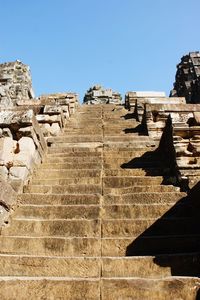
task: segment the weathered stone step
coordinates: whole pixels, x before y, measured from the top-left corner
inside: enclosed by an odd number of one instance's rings
[[[92,142],[81,141],[83,142],[79,141],[81,142],[73,142],[63,143],[53,143],[49,148],[48,154],[49,153],[55,153],[60,152],[58,153],[63,153],[67,152],[65,150],[66,148],[68,152],[68,149],[75,148],[84,149],[84,151],[91,147],[95,148],[99,148],[103,146],[103,143],[101,142],[96,142],[90,141]]]
[[[138,186],[140,185],[136,185],[131,187],[117,188],[103,188],[104,195],[108,194],[117,195],[129,194],[133,193],[146,192],[146,193],[151,192],[178,192],[180,189],[177,187],[176,187],[169,185],[144,185]]]
[[[79,277],[84,278],[91,277],[97,278],[100,274],[100,262],[98,258],[80,257],[55,257],[35,256],[31,256],[5,255],[1,254],[0,257],[0,262],[1,266],[0,271],[0,276],[42,276],[73,277]]]
[[[105,195],[104,198],[104,204],[110,205],[113,204],[133,204],[131,205],[138,204],[165,204],[169,203],[174,204],[178,201],[187,196],[185,195],[187,194],[180,192],[161,192],[163,193],[157,192],[145,192],[141,193],[137,193],[124,195]]]
[[[127,169],[129,168],[125,169],[120,168],[116,169],[117,168],[113,169],[104,169],[103,174],[104,172],[104,176],[140,176],[150,176],[151,174],[152,178],[154,176],[159,176],[159,177],[163,174],[163,170],[159,168],[145,168],[145,170],[141,169],[143,168]]]
[[[191,300],[198,299],[197,293],[198,293],[200,281],[198,278],[187,278],[175,276],[174,277],[170,277],[159,279],[135,278],[109,278],[101,280],[101,294],[102,300],[126,300],[130,299],[139,300],[170,300],[174,299],[187,300]]]
[[[57,157],[47,157],[44,163],[45,164],[57,164],[62,163],[62,164],[74,162],[72,163],[78,163],[76,162],[83,163],[98,163],[102,161],[102,157],[100,156],[90,156],[78,155],[80,156],[75,156]]]
[[[98,185],[101,184],[101,178],[99,177],[84,177],[80,178],[74,178],[56,179],[33,179],[31,182],[31,184],[36,185],[62,185],[79,184],[94,184]]]
[[[96,238],[75,238],[53,237],[34,237],[4,236],[0,236],[0,254],[11,254],[26,255],[28,252],[30,255],[55,256],[101,256],[101,246],[100,239]]]
[[[93,170],[102,168],[102,164],[100,160],[95,161],[97,162],[81,162],[83,163],[76,161],[78,162],[72,162],[74,161],[67,163],[45,163],[41,164],[40,169],[40,170],[49,169],[47,170],[62,169],[95,169]]]
[[[127,159],[123,158],[122,159],[114,158],[109,161],[109,159],[106,159],[103,163],[103,167],[106,169],[119,167],[120,168],[127,168],[131,169],[140,168],[144,169],[148,168],[154,168],[161,169],[163,165],[163,169],[164,169],[164,165],[162,161],[152,160],[143,160],[142,158],[135,161],[127,161]]]
[[[101,185],[97,185],[89,184],[87,185],[76,184],[72,185],[48,185],[44,186],[40,185],[35,185],[25,186],[24,188],[24,192],[37,193],[42,193],[47,194],[45,193],[60,194],[95,194],[93,193],[99,194],[97,193],[101,194],[102,190],[102,189]]]
[[[137,236],[143,234],[143,236],[150,235],[158,236],[163,235],[171,235],[194,234],[200,234],[199,221],[194,218],[179,218],[168,217],[164,218],[158,219],[153,218],[149,219],[145,218],[131,219],[110,219],[102,221],[102,237],[128,237]]]
[[[68,154],[66,153],[70,153],[73,151],[78,153],[85,152],[91,152],[92,154],[96,151],[97,152],[101,152],[102,150],[102,143],[91,143],[91,148],[89,144],[87,143],[79,143],[77,147],[77,144],[70,143],[61,147],[58,146],[56,147],[52,145],[52,146],[48,148],[48,154],[52,154],[56,155],[58,153],[59,155],[63,153]]]
[[[105,147],[104,150],[104,156],[105,158],[110,157],[110,158],[115,157],[123,158],[124,157],[128,159],[131,158],[140,157],[146,153],[146,151],[149,151],[153,156],[153,149],[151,152],[151,149],[147,150],[146,148],[141,150],[129,148],[122,148],[124,147],[119,148]]]
[[[199,276],[199,254],[197,253],[191,254],[185,254],[163,255],[142,257],[138,256],[134,257],[120,257],[102,258],[102,277],[112,278],[115,277],[128,278],[126,277],[155,278],[161,278],[173,275],[180,276]]]
[[[152,177],[150,176],[117,176],[113,176],[108,177],[104,177],[103,180],[104,187],[110,187],[115,188],[132,186],[139,185],[146,185],[161,184],[163,181],[163,177],[161,176]]]
[[[118,142],[123,142],[130,141],[132,143],[137,141],[138,142],[142,144],[143,146],[145,143],[149,143],[151,142],[149,138],[150,137],[144,136],[139,136],[132,134],[134,135],[122,135],[118,136],[110,135],[105,136],[104,139],[105,142],[110,141],[116,142],[120,141]]]
[[[104,238],[101,240],[102,244],[102,256],[108,256],[113,257],[122,256],[142,256],[164,254],[186,253],[197,252],[199,249],[200,235],[188,235],[184,234],[182,235],[178,235],[170,236],[172,235],[154,236],[144,236],[125,238],[124,237],[120,238]]]
[[[135,152],[142,151],[146,150],[146,152],[155,151],[159,144],[157,141],[148,142],[144,142],[144,144],[141,144],[140,147],[137,147],[137,145],[139,146],[137,142],[134,142],[134,138],[133,141],[125,142],[105,142],[104,144],[104,148],[106,152],[107,150],[112,151],[118,149],[118,151],[124,151],[126,150]]]
[[[89,278],[81,279],[83,278],[76,279],[74,278],[62,277],[5,277],[0,277],[0,298],[3,300],[10,300],[19,299],[20,294],[20,300],[26,300],[57,299],[66,299],[68,300],[83,299],[83,294],[85,299],[90,300],[99,300],[100,290],[100,284],[99,279]]]
[[[79,135],[69,136],[65,135],[67,136],[62,136],[50,138],[47,139],[47,143],[49,144],[62,143],[60,144],[70,143],[87,142],[102,142],[103,140],[103,139],[102,135],[87,135],[89,136],[83,135]]]
[[[125,204],[123,205],[118,204],[114,205],[107,205],[103,207],[103,211],[104,211],[103,215],[103,219],[122,219],[147,218],[158,218],[160,217],[168,211],[173,206],[170,204],[137,204],[129,205]],[[174,215],[176,215],[176,212],[174,212]],[[173,216],[173,211],[172,214]]]
[[[104,143],[106,148],[107,146],[116,148],[121,146],[125,147],[124,146],[126,142],[127,148],[128,146],[130,150],[133,149],[138,150],[142,149],[146,149],[146,152],[151,150],[155,148],[155,143],[153,142],[151,143],[147,141],[135,141],[133,136],[133,139],[129,141],[105,141]]]
[[[86,162],[88,158],[88,161],[92,160],[101,159],[102,155],[102,152],[94,152],[90,151],[84,152],[83,151],[79,152],[71,152],[73,151],[66,153],[62,153],[48,154],[45,161],[49,160],[48,161],[50,162],[55,160],[56,163],[56,160],[60,161],[64,161],[69,159],[73,160],[77,158],[77,159],[81,160],[82,157]]]
[[[100,177],[101,175],[101,170],[95,169],[97,170],[87,169],[79,169],[61,170],[63,169],[58,170],[54,170],[48,171],[48,169],[44,170],[46,169],[40,170],[42,169],[38,169],[34,174],[34,177],[37,177],[37,179],[60,179],[70,178],[93,177]]]
[[[21,219],[15,220],[13,219],[10,225],[7,226],[2,229],[2,235],[16,236],[39,237],[46,236],[69,237],[99,237],[100,231],[100,224],[99,220],[59,220],[61,219],[55,220],[35,220]]]
[[[90,154],[92,156],[96,156],[101,155],[102,151],[102,145],[101,145],[98,147],[94,146],[94,148],[92,144],[90,144],[86,147],[83,147],[79,145],[73,146],[71,146],[64,148],[65,152],[58,154],[57,155],[60,156],[78,155]],[[52,153],[48,153],[48,156],[53,156],[57,154],[56,153],[56,152]],[[47,149],[50,151],[51,149],[52,151],[51,147]],[[54,151],[55,149],[55,148],[53,149]]]
[[[58,194],[37,194],[39,193],[33,194],[28,193],[18,194],[18,201],[23,204],[37,205],[41,205],[41,198],[42,200],[42,204],[44,205],[92,205],[96,205],[100,203],[101,195],[99,194],[70,194],[66,195]]]
[[[52,219],[50,220],[57,219],[86,219],[90,220],[91,219],[95,219],[99,218],[100,209],[98,205],[60,205],[62,206],[54,205],[21,205],[12,215],[13,220],[14,219],[21,219],[19,218],[26,219]]]

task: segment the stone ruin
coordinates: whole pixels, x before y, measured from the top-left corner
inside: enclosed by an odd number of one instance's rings
[[[177,65],[177,69],[175,81],[174,86],[170,94],[171,97],[185,97],[187,103],[200,103],[200,52],[190,52],[189,54],[182,57],[181,62]]]
[[[0,223],[1,227],[0,244],[0,299],[7,299],[49,299],[94,299],[98,300],[117,299],[148,299],[155,300],[178,299],[197,300],[200,294],[199,243],[200,143],[200,104],[188,104],[188,89],[180,96],[175,93],[168,97],[162,92],[142,92],[132,91],[125,94],[125,104],[120,104],[118,93],[116,102],[112,102],[114,93],[98,88],[92,88],[85,94],[85,104],[102,104],[100,105],[79,105],[77,93],[68,93],[43,95],[35,99],[26,92],[9,95],[9,86],[15,86],[10,80],[7,88],[4,84],[3,100],[0,112]],[[190,85],[190,95],[194,95],[193,89],[194,85]]]
[[[10,107],[16,105],[17,101],[20,100],[34,99],[34,94],[32,86],[32,82],[31,77],[30,70],[29,66],[25,65],[21,62],[21,61],[17,60],[15,62],[11,62],[2,64],[0,64],[0,108],[1,106]]]
[[[83,102],[86,104],[121,104],[121,95],[117,92],[115,92],[111,89],[106,89],[104,88],[100,85],[95,85],[89,89],[86,93],[84,97]]]

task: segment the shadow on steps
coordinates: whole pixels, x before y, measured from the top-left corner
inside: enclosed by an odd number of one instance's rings
[[[125,133],[125,134],[134,133],[138,133],[139,136],[147,136],[144,126],[141,124],[138,125],[134,128],[127,128],[123,130]]]
[[[159,219],[145,231],[126,248],[126,256],[154,256],[154,263],[162,267],[170,267],[172,276],[193,276],[200,277],[200,181],[194,188],[190,190],[189,195],[181,199]],[[196,299],[200,299],[200,292],[199,292]]]
[[[169,166],[166,166],[164,162],[161,158],[160,153],[158,149],[155,149],[157,150],[145,152],[142,156],[133,158],[133,159],[128,162],[121,165],[121,168],[126,169],[135,169],[140,168],[145,171],[147,177],[148,176],[164,176],[166,172],[167,174],[169,171]]]

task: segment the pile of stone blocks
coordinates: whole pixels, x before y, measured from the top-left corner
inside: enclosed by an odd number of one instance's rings
[[[17,61],[0,64],[0,107],[5,106],[5,107],[12,106],[16,105],[17,100],[23,99],[25,100],[34,98],[34,94],[32,86],[32,82],[31,78],[30,69],[29,67],[18,60]]]
[[[47,151],[47,138],[50,136],[55,136],[61,133],[62,129],[65,125],[70,117],[78,107],[79,103],[77,94],[73,93],[63,93],[43,95],[36,99],[33,92],[30,71],[29,67],[18,61],[2,64],[0,66],[0,179],[6,181],[11,184],[14,189],[18,191],[22,190],[24,184],[26,184],[36,165],[40,164],[43,160]]]
[[[96,85],[92,87],[86,92],[86,93],[84,97],[84,103],[89,104],[121,104],[121,95],[117,92],[115,92],[111,89],[106,89],[104,88],[100,85]]]
[[[42,95],[39,98],[39,99],[42,105],[46,105],[48,104],[55,107],[62,107],[63,112],[66,118],[67,117],[68,117],[74,113],[79,105],[79,103],[78,94],[70,92],[65,92],[67,93],[61,93]]]
[[[26,181],[36,165],[40,164],[43,160],[45,156],[47,149],[47,145],[39,125],[34,114],[33,110],[27,110],[19,109],[15,108],[17,109],[1,111],[0,116],[0,176],[3,180],[7,181],[17,190],[21,189],[23,185]]]
[[[175,97],[185,97],[188,104],[189,103],[200,103],[200,52],[190,52],[189,54],[182,57],[181,62],[177,65],[177,69],[175,81],[173,90],[171,91],[170,96]]]

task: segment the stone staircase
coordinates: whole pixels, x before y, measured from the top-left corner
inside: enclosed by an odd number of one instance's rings
[[[111,105],[96,105],[92,106],[82,105],[71,119],[60,136],[48,139],[49,148],[45,163],[34,173],[29,185],[24,188],[24,193],[19,196],[19,207],[12,215],[9,224],[2,229],[0,240],[0,299],[88,299],[117,300],[139,299],[158,300],[185,299],[183,300],[197,299],[199,281],[195,276],[199,275],[199,264],[196,250],[199,245],[199,228],[194,229],[196,224],[185,204],[186,195],[176,187],[162,184],[164,165],[156,154],[157,144],[139,130],[139,124],[123,107]]]

